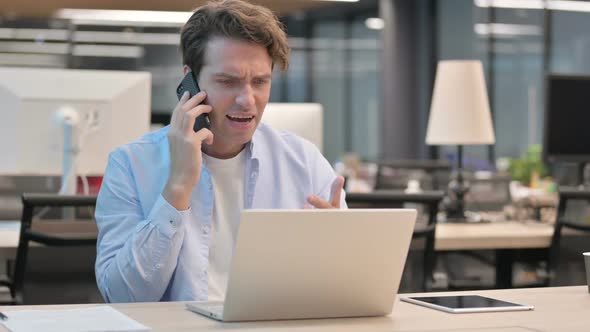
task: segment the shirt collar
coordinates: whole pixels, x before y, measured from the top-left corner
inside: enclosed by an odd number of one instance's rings
[[[260,123],[258,127],[255,131],[251,140],[247,145],[246,149],[248,149],[250,158],[253,159],[259,159],[259,149],[255,148],[258,144],[259,145],[262,139],[261,136],[261,128],[267,125]]]
[[[256,144],[262,140],[260,132],[260,128],[267,125],[260,123],[257,129],[256,129],[250,142],[248,142],[245,148],[248,152],[248,157],[251,159],[259,159],[259,149],[255,149]],[[202,164],[204,165],[204,157],[202,160]],[[167,132],[169,128],[166,128],[166,134]]]

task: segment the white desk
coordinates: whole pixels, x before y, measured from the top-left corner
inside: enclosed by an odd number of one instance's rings
[[[465,250],[523,249],[542,248],[549,248],[554,229],[553,225],[531,221],[525,222],[500,222],[469,224],[451,223],[438,223],[436,230],[435,250],[440,251]]]
[[[496,250],[498,264],[496,268],[496,288],[512,288],[512,280],[513,250],[521,249],[549,248],[553,232],[553,225],[531,222],[501,222],[470,224],[437,223],[435,246],[435,251],[472,250]],[[18,245],[20,230],[20,221],[0,221],[0,259],[15,258]],[[575,232],[566,229],[563,234],[574,234]]]
[[[221,323],[204,317],[186,310],[183,303],[177,302],[160,303],[114,304],[113,307],[145,325],[151,327],[153,332],[164,331],[275,331],[279,332],[288,331],[381,331],[385,332],[400,331],[420,331],[441,332],[460,331],[503,332],[565,331],[573,332],[590,330],[590,297],[586,286],[571,287],[522,289],[469,292],[459,292],[466,294],[478,294],[536,306],[534,311],[466,314],[450,314],[414,305],[397,300],[392,315],[386,317],[364,318],[303,320],[238,323]],[[20,307],[0,307],[1,311],[28,309],[55,309],[59,306],[24,306]],[[7,331],[1,327],[0,331]]]
[[[504,249],[533,248],[549,248],[554,225],[543,224],[535,222],[499,222],[497,223],[471,224],[459,224],[441,223],[437,225],[435,248],[438,251],[467,250]],[[20,221],[0,221],[0,257],[14,257],[18,246],[20,230]]]
[[[2,220],[0,223],[0,259],[12,258],[16,257],[16,250],[18,246],[20,233],[20,221],[8,221]]]
[[[496,257],[495,288],[512,288],[513,261],[516,250],[531,249],[546,249],[550,247],[555,225],[534,221],[518,222],[512,221],[510,222],[497,222],[472,224],[442,223],[437,224],[436,233],[435,250],[439,252],[454,251],[483,250],[494,250]],[[569,229],[563,229],[561,235],[566,236],[587,235],[587,234]]]
[[[36,225],[41,230],[49,230],[65,237],[83,237],[96,236],[96,226],[94,222],[90,221],[79,221],[68,223],[54,223],[50,222],[37,222]],[[0,223],[0,259],[8,259],[15,258],[19,242],[20,232],[20,221],[10,221],[2,220]],[[32,243],[29,245],[36,246],[40,244]]]

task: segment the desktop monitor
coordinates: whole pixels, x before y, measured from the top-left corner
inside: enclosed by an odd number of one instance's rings
[[[148,132],[150,123],[151,83],[151,74],[144,72],[28,68],[0,67],[0,109],[2,109],[2,123],[0,133],[0,175],[39,175],[44,176],[63,175],[64,159],[64,126],[60,114],[68,113],[78,119],[78,133],[80,148],[75,167],[77,174],[92,175],[102,175],[106,167],[109,152],[116,147],[132,140]]]
[[[544,159],[551,162],[557,161],[584,162],[590,162],[590,132],[589,128],[590,120],[590,76],[548,75],[547,80],[547,100],[546,105],[544,141],[543,151]]]
[[[262,121],[275,129],[286,130],[306,139],[316,145],[320,151],[323,151],[323,108],[321,104],[313,103],[268,103],[263,115]]]

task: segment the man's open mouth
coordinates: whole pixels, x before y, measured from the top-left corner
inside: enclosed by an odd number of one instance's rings
[[[250,115],[226,115],[227,118],[233,121],[244,123],[249,122],[254,119],[254,116]]]

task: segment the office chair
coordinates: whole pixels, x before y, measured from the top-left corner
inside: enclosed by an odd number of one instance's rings
[[[444,196],[443,191],[426,191],[419,193],[406,193],[402,191],[386,190],[380,190],[368,193],[347,193],[346,197],[346,201],[349,208],[397,208],[401,207],[406,203],[420,204],[426,207],[428,217],[426,223],[417,223],[413,235],[413,240],[424,240],[424,247],[422,273],[421,290],[426,291],[430,289],[433,281],[433,271],[436,263],[435,246],[435,236],[438,207]]]
[[[58,290],[43,288],[42,291],[58,291],[54,298],[35,300],[28,299],[28,293],[25,297],[28,271],[35,271],[35,267],[29,260],[30,243],[35,243],[41,245],[34,248],[35,251],[48,251],[50,247],[77,247],[76,251],[69,249],[61,252],[57,258],[60,262],[53,261],[49,262],[39,262],[51,265],[68,261],[71,256],[77,253],[83,253],[80,247],[88,247],[95,255],[95,248],[97,240],[97,229],[94,221],[70,220],[51,221],[34,218],[34,212],[37,207],[94,207],[96,203],[96,196],[68,196],[53,194],[41,194],[23,193],[22,198],[23,210],[21,218],[21,228],[19,242],[12,280],[3,283],[10,288],[11,299],[9,303],[18,304],[74,303],[78,301],[82,303],[92,302],[100,299],[97,288],[93,294],[83,295],[81,299],[66,298],[72,294]],[[71,282],[75,284],[80,276],[77,266],[68,266],[66,271],[60,271],[59,276],[55,282],[59,286],[63,286],[67,283]],[[83,277],[90,277],[96,289],[93,270],[94,257],[90,257],[83,262],[91,269],[91,275],[87,274]],[[50,281],[49,274],[41,272],[41,281]],[[80,292],[79,288],[75,292]]]
[[[493,174],[487,177],[479,177],[473,174],[466,177],[468,182],[469,180],[470,189],[466,197],[466,209],[469,210],[479,212],[502,212],[505,206],[512,204],[512,199],[510,191],[510,185],[511,177],[507,175],[501,175]]]
[[[551,243],[548,254],[547,265],[547,273],[545,277],[541,282],[541,286],[555,286],[557,281],[557,272],[560,261],[562,248],[562,232],[567,229],[575,230],[576,231],[586,233],[590,236],[590,223],[585,223],[580,220],[571,220],[566,213],[568,206],[568,201],[582,200],[590,203],[590,189],[581,189],[570,187],[561,187],[559,190],[559,198],[558,209]],[[584,268],[584,263],[580,253],[575,259],[580,259],[583,272]]]
[[[377,169],[375,183],[375,190],[381,190],[385,189],[396,190],[401,190],[405,189],[407,184],[410,179],[418,180],[421,184],[421,188],[427,190],[440,190],[445,189],[448,183],[451,169],[450,165],[447,161],[433,160],[399,160],[389,161],[382,160],[376,161]]]

